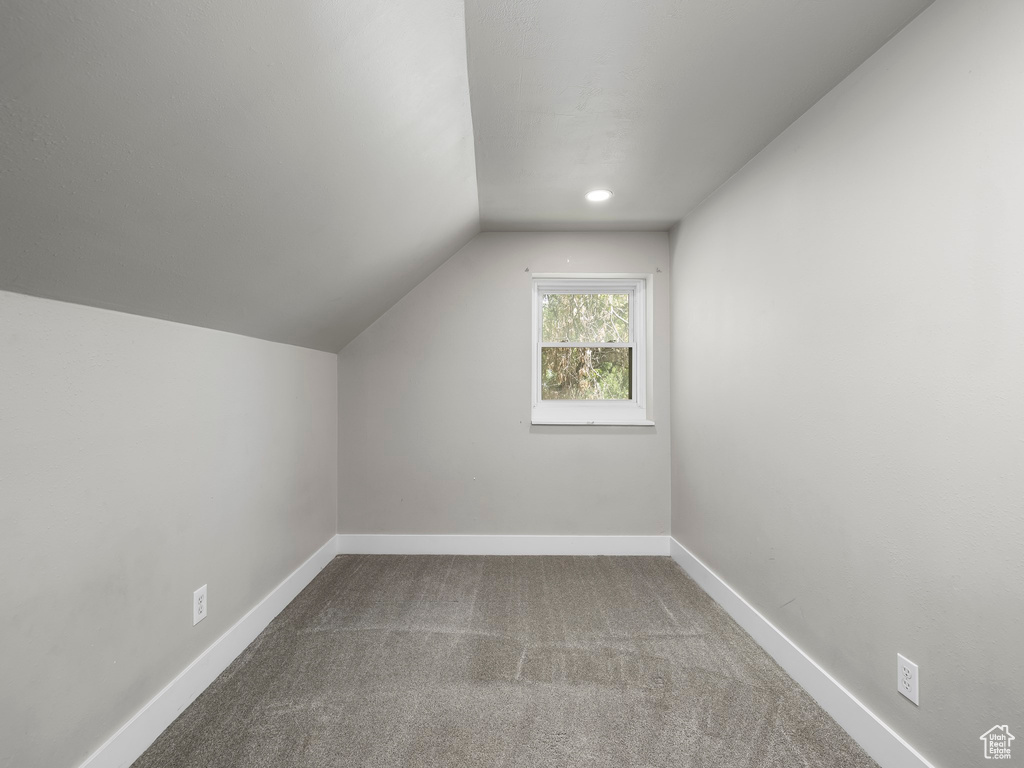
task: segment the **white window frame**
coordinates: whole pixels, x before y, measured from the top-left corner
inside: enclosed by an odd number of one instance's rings
[[[650,288],[653,283],[651,274],[532,274],[532,425],[621,425],[654,426],[647,414],[650,398],[648,385],[652,378],[651,331],[653,315]],[[541,395],[541,349],[546,346],[587,347],[633,347],[632,374],[632,400],[542,400]],[[542,295],[553,293],[630,293],[630,343],[541,343]]]

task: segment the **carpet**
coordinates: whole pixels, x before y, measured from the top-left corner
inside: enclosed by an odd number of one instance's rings
[[[444,768],[448,767],[753,768],[878,768],[839,726],[668,557],[341,556],[336,557],[134,764],[134,768]]]

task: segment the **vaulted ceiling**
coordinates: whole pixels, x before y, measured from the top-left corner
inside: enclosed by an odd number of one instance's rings
[[[0,5],[0,289],[93,305],[332,351],[342,347],[481,229],[668,228],[925,7],[931,0],[434,0],[209,0],[187,3],[128,0],[11,0]],[[593,187],[611,187],[616,195],[601,207],[585,203],[581,194]]]

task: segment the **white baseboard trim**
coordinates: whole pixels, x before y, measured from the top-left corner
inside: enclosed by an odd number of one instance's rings
[[[80,768],[124,768],[131,765],[202,691],[221,673],[337,554],[337,537],[331,537],[325,544],[204,651],[89,757],[81,764]]]
[[[668,536],[509,535],[400,535],[378,534],[337,534],[338,554],[521,555],[602,555],[669,556],[669,540]]]
[[[261,632],[337,554],[588,555],[670,556],[846,730],[882,768],[935,768],[927,760],[781,632],[704,563],[671,536],[416,535],[338,534],[327,542],[201,654],[81,764],[80,768],[127,768]]]
[[[804,688],[833,719],[883,768],[935,768],[929,762],[786,636],[719,576],[675,539],[670,536],[670,549],[673,560],[739,624],[800,686]]]

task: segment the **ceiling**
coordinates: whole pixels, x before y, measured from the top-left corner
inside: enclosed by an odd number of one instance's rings
[[[930,0],[358,0],[224,0],[183,3],[148,0],[10,0],[0,5],[0,289],[99,306],[336,352],[481,229],[668,228],[918,13]],[[595,186],[614,189],[613,200],[599,206],[584,203],[582,193]]]
[[[482,224],[485,229],[669,228],[692,209],[929,4],[928,0],[466,0],[470,82]],[[612,189],[613,199],[601,205],[587,204],[582,195],[589,189]]]
[[[479,231],[479,219],[465,54],[463,0],[204,0],[196,3],[152,0],[4,0],[0,13],[0,288],[146,315],[336,352]]]

